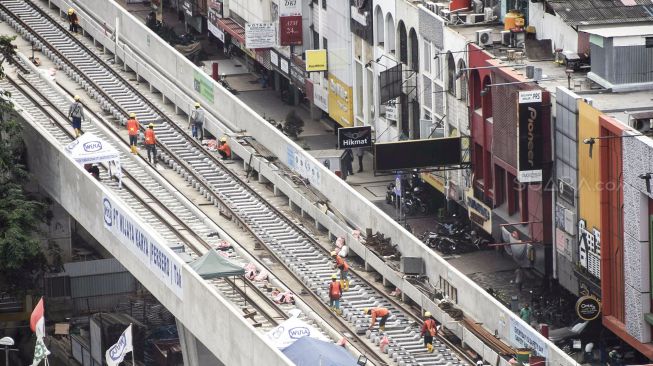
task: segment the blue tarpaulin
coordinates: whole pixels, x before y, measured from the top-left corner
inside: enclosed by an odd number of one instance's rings
[[[357,366],[357,360],[344,348],[333,343],[323,341],[309,337],[302,337],[291,345],[286,348],[282,351],[286,356],[298,366]]]

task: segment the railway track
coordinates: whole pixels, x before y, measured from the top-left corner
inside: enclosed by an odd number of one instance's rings
[[[306,293],[319,300],[325,310],[327,299],[326,286],[333,271],[332,260],[324,248],[299,224],[265,201],[258,193],[231,171],[216,157],[187,135],[185,131],[95,54],[81,40],[70,36],[62,26],[34,4],[28,1],[4,0],[0,5],[0,14],[22,35],[29,40],[72,78],[77,81],[99,102],[103,109],[122,122],[126,120],[127,113],[135,112],[143,124],[155,122],[163,162],[180,174],[211,202],[228,214],[249,232],[301,281]],[[353,274],[350,291],[345,292],[342,300],[343,316],[335,318],[340,325],[339,330],[348,330],[353,333],[365,328],[370,319],[361,313],[364,307],[383,306],[389,308],[392,314],[386,326],[385,334],[389,339],[388,355],[396,364],[407,365],[466,364],[471,360],[443,339],[436,340],[436,353],[427,354],[419,336],[418,320],[411,311],[387,296],[364,278]],[[378,344],[381,338],[377,328],[366,333],[371,342]],[[361,352],[369,355],[379,351],[368,347]]]

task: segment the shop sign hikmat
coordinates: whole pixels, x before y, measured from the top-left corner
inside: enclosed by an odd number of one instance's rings
[[[520,91],[518,98],[518,112],[519,116],[518,125],[518,179],[520,183],[540,183],[542,180],[543,150],[542,141],[542,118],[541,114],[542,90],[531,90],[529,91]]]
[[[371,147],[372,143],[371,133],[371,126],[362,126],[360,127],[342,128],[338,128],[338,148],[341,149],[351,148],[366,147]]]

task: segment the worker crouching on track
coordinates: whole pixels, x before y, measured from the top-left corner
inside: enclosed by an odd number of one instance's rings
[[[348,275],[349,271],[349,266],[345,260],[335,251],[332,251],[330,255],[335,257],[336,266],[340,271],[340,283],[344,291],[349,290],[349,279]]]
[[[227,143],[227,139],[226,137],[222,137],[219,144],[218,151],[222,158],[225,159],[230,159],[231,157],[231,149],[229,145]]]
[[[129,142],[132,154],[137,154],[137,144],[139,129],[139,122],[137,121],[135,113],[130,113],[129,118],[127,122],[127,126],[129,137]]]
[[[374,308],[367,308],[363,309],[363,312],[368,315],[371,315],[371,323],[368,329],[372,329],[376,322],[376,318],[380,318],[379,325],[379,329],[382,333],[385,329],[385,325],[388,318],[390,314],[389,310],[383,307],[376,307]]]
[[[69,8],[68,13],[69,31],[77,33],[79,28],[79,19],[73,8]]]
[[[84,113],[83,106],[80,102],[80,98],[77,94],[74,97],[74,102],[70,105],[68,113],[68,117],[71,118],[73,128],[75,132],[75,138],[79,137],[82,133],[81,129],[82,121],[84,118]]]
[[[331,276],[332,281],[329,285],[329,293],[330,305],[331,309],[338,314],[341,314],[340,305],[340,299],[342,296],[342,288],[340,284],[337,280],[336,273]]]
[[[424,315],[424,322],[422,326],[420,336],[424,336],[424,343],[426,347],[428,352],[431,353],[434,351],[433,346],[433,341],[437,334],[437,327],[435,319],[432,317],[431,313],[427,311]]]
[[[154,124],[150,123],[147,130],[145,132],[145,144],[147,152],[148,162],[152,163],[153,161],[156,162],[156,138],[154,130]]]

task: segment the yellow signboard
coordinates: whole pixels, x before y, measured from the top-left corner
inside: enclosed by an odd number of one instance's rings
[[[306,72],[323,71],[327,70],[327,50],[306,50]]]
[[[328,102],[329,116],[339,124],[344,127],[353,127],[353,107],[352,88],[341,81],[330,73],[328,77],[329,81],[329,95]]]

